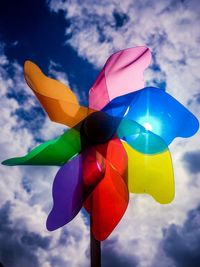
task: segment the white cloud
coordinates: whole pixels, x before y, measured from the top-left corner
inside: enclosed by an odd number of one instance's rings
[[[195,95],[199,92],[199,74],[200,52],[199,47],[200,37],[198,1],[186,1],[182,3],[174,3],[177,1],[134,1],[128,0],[121,2],[116,0],[110,1],[94,1],[90,0],[84,1],[67,1],[51,0],[50,5],[51,9],[57,12],[61,9],[66,11],[66,18],[71,20],[71,26],[67,29],[66,34],[72,34],[72,38],[67,41],[79,54],[90,62],[97,68],[102,67],[108,56],[115,51],[127,47],[138,45],[148,45],[155,56],[154,62],[159,66],[162,72],[156,71],[152,68],[146,72],[147,84],[153,84],[153,80],[166,80],[167,89],[172,95],[185,104]],[[88,246],[89,236],[87,227],[81,214],[64,229],[72,234],[65,234],[64,230],[59,230],[54,233],[48,233],[44,228],[46,213],[51,204],[51,185],[56,172],[56,168],[10,167],[1,166],[0,195],[0,204],[2,205],[8,200],[13,204],[10,215],[13,223],[24,222],[21,226],[40,235],[52,238],[50,249],[46,251],[40,250],[40,267],[51,267],[50,261],[53,256],[65,261],[71,266],[87,266],[85,251]],[[189,210],[194,207],[199,201],[200,178],[198,174],[194,175],[188,174],[184,168],[181,156],[187,151],[192,151],[198,149],[199,139],[199,134],[188,140],[181,140],[177,139],[171,147],[175,170],[176,188],[176,197],[173,203],[163,207],[147,196],[132,196],[127,212],[111,237],[118,240],[116,249],[122,257],[127,253],[130,257],[136,254],[140,259],[140,267],[148,267],[156,252],[162,235],[162,228],[166,227],[172,223],[182,224]],[[1,133],[1,157],[6,158],[11,156],[24,154],[35,142],[30,130],[17,127],[21,124],[15,113],[20,106],[14,98],[8,98],[7,93],[11,87],[17,92],[24,91],[29,96],[24,105],[25,111],[37,103],[32,93],[24,83],[21,66],[16,63],[10,63],[2,51],[2,45],[0,59]],[[46,118],[44,124],[39,133],[40,137],[47,140],[55,137],[63,131],[63,127],[51,122]],[[68,85],[68,79],[67,75],[56,70],[57,63],[51,63],[49,72]],[[129,20],[121,27],[117,27],[113,12],[128,14]],[[31,192],[27,193],[21,185],[25,176],[31,186]],[[199,116],[200,112],[196,103],[193,99],[189,108]],[[68,244],[60,245],[59,241],[61,237],[66,237]],[[14,72],[12,79],[7,70],[9,66]],[[74,240],[78,232],[80,236],[80,241]]]
[[[87,258],[86,253],[89,237],[89,232],[82,214],[80,213],[75,220],[66,227],[54,232],[48,232],[45,227],[46,218],[52,204],[52,185],[53,179],[57,171],[56,167],[37,167],[37,168],[25,166],[17,167],[0,166],[0,207],[9,202],[11,206],[9,214],[9,219],[12,223],[7,227],[13,227],[16,231],[16,237],[12,239],[15,244],[13,244],[18,250],[19,243],[23,245],[19,239],[23,231],[30,234],[38,234],[41,238],[48,237],[51,241],[48,249],[38,248],[36,251],[30,252],[35,254],[39,261],[39,266],[44,267],[51,267],[54,261],[55,267],[59,259],[62,263],[61,267],[67,264],[72,267],[83,266],[87,266]],[[24,82],[22,67],[17,63],[8,62],[7,57],[3,54],[3,47],[0,51],[0,92],[1,114],[0,126],[1,128],[1,141],[0,145],[1,153],[1,161],[10,157],[23,155],[36,144],[33,134],[27,128],[21,128],[23,118],[16,115],[16,110],[22,106],[27,111],[34,106],[38,105],[31,91]],[[54,138],[63,132],[64,127],[60,126],[52,126],[50,120],[46,119],[44,125],[40,128],[40,138],[47,139]],[[8,93],[14,89],[17,96],[21,91],[26,97],[26,101],[22,104],[13,96],[8,98]],[[66,244],[61,244],[60,240],[65,230],[67,232],[62,239],[66,238]],[[28,184],[29,189],[29,193],[23,185],[25,179]],[[9,236],[5,237],[6,233],[0,233],[0,237],[3,236],[9,240]],[[78,243],[74,241],[78,234],[80,239]],[[19,267],[18,262],[16,261],[14,266]],[[3,250],[0,253],[0,262],[2,256]],[[11,69],[14,75],[9,74]],[[65,245],[69,242],[70,245]],[[44,129],[43,135],[41,134]],[[78,256],[77,249],[79,250]],[[53,74],[58,75],[58,73]]]
[[[86,1],[82,2],[78,1],[65,1],[54,0],[50,1],[50,9],[54,11],[64,10],[66,18],[71,21],[71,26],[66,30],[66,34],[72,34],[72,38],[68,38],[67,42],[76,49],[80,56],[85,58],[99,68],[101,68],[110,54],[118,50],[137,45],[147,45],[152,51],[155,56],[155,61],[160,67],[166,78],[168,92],[170,92],[185,104],[187,100],[191,98],[193,94],[198,91],[199,82],[198,67],[200,63],[200,57],[199,44],[200,36],[199,21],[200,19],[198,9],[194,9],[190,1],[184,3],[171,1],[132,1],[128,0],[122,3],[118,1]],[[113,15],[114,12],[123,13],[129,16],[129,20],[120,28],[115,28],[116,21]],[[147,82],[152,82],[155,76],[154,70],[151,75],[147,75]]]
[[[145,76],[148,85],[154,85],[156,80],[166,82],[166,88],[168,92],[185,105],[200,118],[200,110],[194,96],[199,94],[199,88],[200,80],[199,76],[200,56],[199,44],[200,40],[200,18],[198,1],[136,1],[129,0],[121,2],[116,0],[110,1],[105,0],[101,1],[67,1],[51,0],[49,3],[51,11],[57,12],[63,9],[66,19],[71,21],[70,27],[66,29],[66,34],[73,35],[65,41],[72,46],[78,53],[81,57],[85,58],[97,68],[101,68],[110,54],[118,50],[137,45],[147,45],[152,51],[154,58],[152,64],[152,68],[146,71]],[[199,149],[199,132],[196,136],[188,140],[180,139],[175,140],[171,147],[175,173],[176,191],[176,197],[172,204],[164,206],[157,204],[154,200],[147,196],[132,196],[130,202],[128,210],[111,237],[118,238],[117,249],[122,256],[127,253],[131,255],[137,255],[140,259],[139,267],[148,267],[153,259],[158,248],[159,242],[162,237],[162,228],[174,223],[181,225],[186,217],[188,211],[197,205],[200,201],[199,195],[200,183],[200,175],[189,174],[185,169],[182,161],[182,157],[185,152]],[[123,13],[129,16],[129,20],[121,27],[116,27],[116,23],[113,12]],[[154,64],[161,69],[161,71],[155,70]]]

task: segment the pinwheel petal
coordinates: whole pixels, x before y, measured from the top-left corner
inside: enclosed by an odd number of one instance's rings
[[[144,70],[149,66],[151,59],[151,53],[149,49],[145,47],[141,46],[142,47],[137,47],[125,49],[114,54],[110,56],[106,63],[89,92],[89,107],[96,110],[100,110],[108,103],[114,98],[143,88],[144,87],[143,74]]]
[[[73,157],[81,151],[81,147],[80,136],[79,132],[73,129],[67,130],[64,134],[57,138],[53,140],[48,141],[40,145],[33,149],[33,150],[23,157],[19,157],[8,159],[2,162],[2,164],[11,166],[18,165],[62,165]]]
[[[82,175],[82,160],[81,155],[74,158],[62,167],[61,167],[56,176],[53,185],[53,200],[54,202],[52,210],[49,215],[47,219],[47,229],[50,231],[56,230],[66,224],[70,221],[77,215],[81,208],[83,203],[84,195],[84,189]]]
[[[139,124],[154,134],[161,137],[165,142],[168,146],[172,142],[175,137],[189,137],[195,134],[199,127],[199,123],[196,117],[180,103],[174,98],[164,91],[160,89],[152,87],[148,87],[143,89],[136,92],[132,93],[113,99],[102,111],[106,112],[108,115],[123,119],[131,120]],[[187,128],[185,123],[185,122],[187,122]]]
[[[134,193],[145,193],[150,195],[158,202],[162,204],[166,204],[171,202],[174,197],[174,179],[172,162],[171,157],[169,150],[158,154],[152,155],[147,155],[139,152],[132,148],[127,144],[123,142],[124,147],[128,155],[128,184],[129,192]]]
[[[91,147],[82,152],[83,164],[83,176],[85,188],[88,193],[91,193],[91,191],[103,177],[105,173],[106,164],[105,163],[105,158],[97,151],[95,147]]]
[[[134,121],[130,120],[129,120],[125,118],[121,122],[117,131],[117,135],[120,139],[124,140],[133,148],[139,152],[147,154],[153,154],[160,153],[164,151],[168,150],[168,147],[161,137],[158,136],[152,133],[151,131],[147,130],[139,124]]]
[[[83,164],[83,178],[84,184],[85,198],[84,207],[90,214],[91,210],[92,198],[91,199],[92,192],[97,185],[105,175],[105,170],[106,166],[105,159],[96,149],[95,147],[91,147],[82,152]]]
[[[123,177],[126,182],[127,171],[127,167],[128,159],[127,154],[120,139],[116,138],[112,138],[107,144],[101,144],[95,147],[96,150],[105,160],[107,162]]]
[[[90,213],[92,220],[92,231],[96,239],[101,241],[106,239],[111,233],[117,225],[121,219],[125,212],[128,205],[129,197],[127,186],[124,180],[118,172],[109,164],[106,167],[106,173],[104,177],[100,182],[95,188],[92,193],[91,213]]]
[[[105,158],[106,167],[104,176],[98,183],[84,204],[84,206],[90,214],[92,219],[92,230],[94,235],[97,240],[103,240],[107,238],[111,233],[121,219],[126,210],[128,203],[129,199],[129,195],[127,186],[126,181],[127,183],[127,156],[125,151],[119,139],[112,139],[108,144],[100,145],[95,147],[98,152]]]
[[[50,78],[44,75],[38,66],[30,61],[26,61],[24,67],[24,72],[26,81],[29,86],[33,91],[37,97],[39,101],[47,113],[50,119],[53,121],[64,124],[70,127],[72,127],[77,124],[88,115],[88,108],[79,105],[78,101],[74,93],[65,85],[60,82]]]

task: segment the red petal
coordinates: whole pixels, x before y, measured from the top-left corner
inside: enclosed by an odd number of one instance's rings
[[[127,171],[127,156],[125,151],[119,139],[113,139],[107,144],[100,145],[96,146],[96,150],[105,158],[106,169],[104,177],[100,179],[100,180],[84,204],[84,206],[90,214],[92,218],[92,229],[94,236],[97,240],[102,240],[106,239],[117,225],[125,212],[128,205],[129,197],[129,193],[127,187],[126,181]]]

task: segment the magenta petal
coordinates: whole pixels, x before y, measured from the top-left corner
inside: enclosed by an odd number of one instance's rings
[[[151,59],[151,52],[147,47],[141,46],[139,47],[135,47],[122,50],[110,56],[96,80],[89,92],[89,107],[96,110],[100,110],[113,99],[119,96],[142,89],[144,86],[143,74],[145,69],[149,66]]]
[[[53,185],[53,198],[54,204],[52,209],[47,219],[47,229],[50,231],[56,230],[57,228],[61,227],[66,224],[70,221],[77,215],[81,208],[83,203],[83,190],[82,167],[82,159],[80,154],[73,159],[67,163],[62,167],[60,169],[56,175]]]

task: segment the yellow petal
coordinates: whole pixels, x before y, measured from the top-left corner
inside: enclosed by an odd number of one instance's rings
[[[130,147],[127,143],[123,142],[125,148],[128,155],[128,188],[131,193],[145,193],[150,195],[158,202],[162,204],[166,204],[171,202],[174,198],[174,179],[172,162],[170,153],[168,149],[161,153],[150,155],[144,154],[137,151]]]

